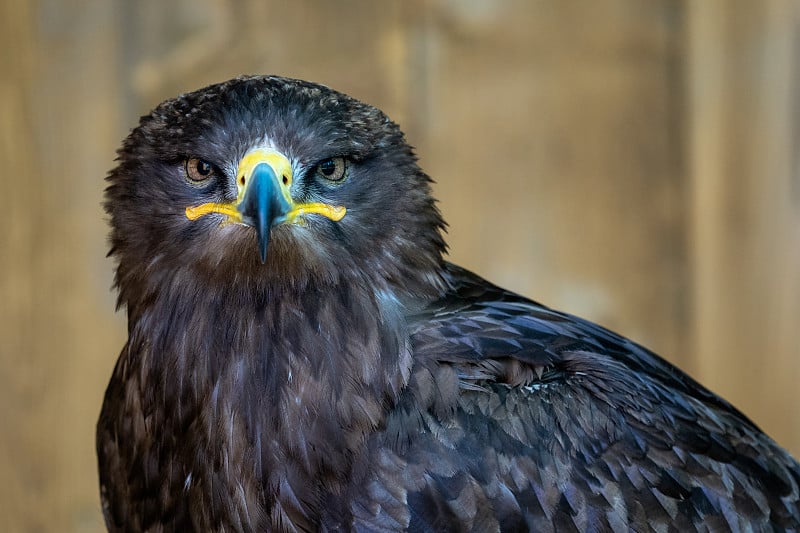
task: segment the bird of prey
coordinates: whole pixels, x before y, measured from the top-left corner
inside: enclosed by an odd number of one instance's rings
[[[321,85],[277,76],[241,77],[168,100],[144,117],[123,143],[105,195],[120,305],[128,311],[128,336],[108,386],[96,433],[102,506],[107,526],[112,531],[767,531],[800,530],[800,465],[734,407],[647,349],[597,325],[547,307],[496,286],[445,260],[444,224],[431,193],[430,184],[398,126],[377,109]]]

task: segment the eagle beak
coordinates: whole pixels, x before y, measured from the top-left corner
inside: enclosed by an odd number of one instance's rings
[[[186,215],[191,221],[210,213],[219,213],[227,216],[227,220],[253,227],[256,231],[261,262],[265,264],[272,227],[279,224],[304,224],[306,215],[317,214],[335,221],[341,220],[346,212],[346,207],[320,203],[300,203],[293,200],[290,190],[293,178],[291,163],[284,155],[276,151],[258,148],[248,152],[240,162],[236,173],[237,199],[235,203],[208,203],[186,208]]]
[[[280,167],[276,168],[267,162],[258,162],[248,174],[242,174],[237,183],[244,182],[243,191],[240,202],[236,205],[241,216],[242,222],[255,228],[257,235],[260,257],[262,264],[266,261],[267,250],[272,226],[283,221],[290,211],[292,206],[287,186],[291,179],[286,173],[282,173],[279,178],[277,172],[281,171]]]

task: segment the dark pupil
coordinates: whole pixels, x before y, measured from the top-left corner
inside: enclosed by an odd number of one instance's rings
[[[336,169],[336,165],[334,161],[329,159],[324,161],[320,165],[320,169],[325,176],[329,176],[334,173]]]
[[[210,174],[212,170],[212,166],[208,162],[202,161],[198,161],[196,167],[197,172],[201,175],[206,176]]]

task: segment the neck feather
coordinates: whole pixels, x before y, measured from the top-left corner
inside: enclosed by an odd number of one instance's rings
[[[383,424],[385,411],[396,401],[410,374],[411,359],[400,298],[384,291],[377,293],[356,285],[305,286],[301,293],[285,287],[256,291],[230,290],[214,292],[200,290],[197,283],[185,283],[175,279],[132,314],[125,370],[138,372],[144,412],[163,408],[173,416],[172,429],[163,428],[165,433],[178,431],[179,435],[154,437],[176,439],[183,450],[195,450],[185,458],[183,467],[191,472],[198,457],[211,462],[224,475],[254,489],[250,494],[264,493],[264,505],[279,506],[282,514],[299,517],[309,516],[309,509],[318,505],[319,495],[301,491],[337,493],[347,479],[354,459],[368,434]],[[213,482],[194,479],[196,485]]]

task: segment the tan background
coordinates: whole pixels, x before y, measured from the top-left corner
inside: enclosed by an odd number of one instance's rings
[[[450,226],[451,258],[495,281],[557,307],[592,318],[650,346],[732,401],[790,450],[800,455],[800,403],[796,400],[800,366],[800,181],[798,133],[800,114],[800,6],[791,0],[511,1],[472,0],[320,1],[3,0],[0,4],[0,176],[3,212],[0,238],[0,531],[100,531],[92,430],[108,377],[124,338],[124,317],[114,313],[110,262],[105,258],[107,229],[100,206],[105,172],[113,165],[114,149],[139,116],[163,98],[241,73],[278,73],[323,82],[383,108],[402,124],[428,172],[438,181],[435,190]]]

